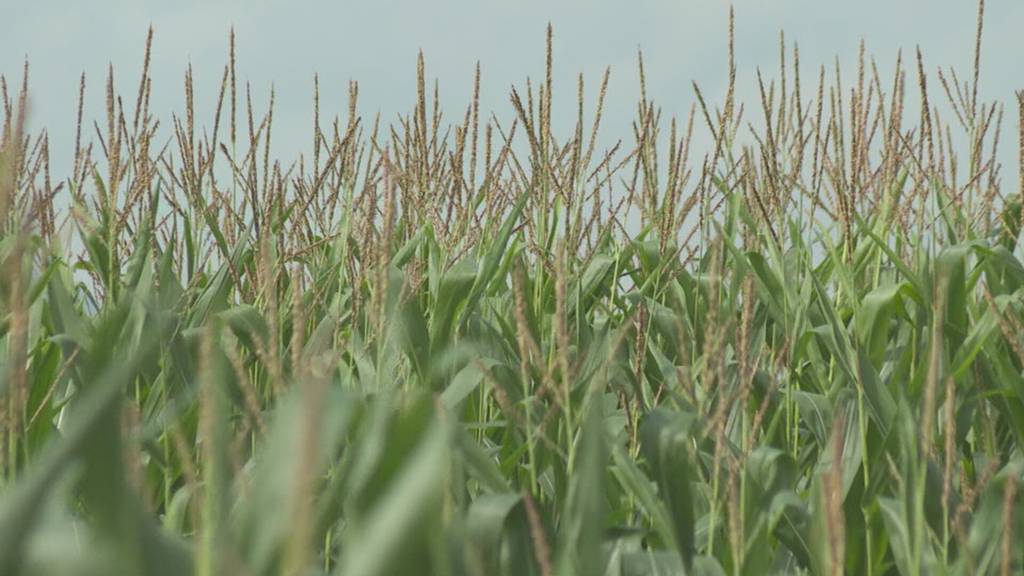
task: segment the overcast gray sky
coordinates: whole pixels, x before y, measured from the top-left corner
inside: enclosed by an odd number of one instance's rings
[[[31,62],[32,126],[50,130],[55,166],[65,166],[72,153],[78,77],[84,70],[88,79],[87,113],[102,112],[106,64],[113,63],[119,89],[133,101],[148,24],[155,26],[152,111],[164,118],[183,109],[182,80],[186,65],[193,64],[201,116],[208,125],[226,58],[229,28],[236,29],[240,79],[252,82],[259,104],[265,104],[271,83],[276,87],[275,152],[287,158],[307,149],[312,115],[311,94],[313,73],[320,72],[323,116],[344,110],[348,79],[359,80],[361,113],[382,112],[386,120],[410,109],[415,100],[415,62],[418,49],[425,52],[428,76],[440,78],[442,103],[450,119],[461,114],[469,99],[475,61],[483,66],[482,107],[509,119],[508,87],[544,75],[544,29],[549,20],[555,28],[555,113],[571,123],[574,114],[576,73],[585,72],[591,100],[604,66],[612,66],[604,137],[627,137],[637,98],[636,50],[644,50],[649,93],[668,115],[685,115],[694,99],[690,82],[695,79],[710,97],[720,102],[726,83],[726,38],[728,3],[722,0],[554,1],[387,0],[352,2],[198,0],[171,2],[155,1],[12,0],[18,6],[0,24],[0,73],[17,80],[25,57]],[[740,97],[752,102],[756,87],[752,80],[755,69],[778,70],[778,32],[799,43],[804,73],[812,78],[819,64],[830,64],[836,58],[850,65],[846,78],[853,78],[859,40],[863,37],[883,73],[892,70],[898,48],[907,54],[921,44],[929,68],[952,65],[966,77],[971,67],[976,8],[973,0],[736,0],[735,4]],[[1024,88],[1024,1],[989,0],[986,13],[981,96],[1008,104],[1004,131],[1016,125],[1013,89]],[[1012,133],[1007,134],[1002,156],[1007,164],[1016,156]],[[1004,168],[1004,184],[1012,184],[1016,166]]]

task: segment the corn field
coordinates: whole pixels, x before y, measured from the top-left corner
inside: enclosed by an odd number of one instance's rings
[[[358,84],[351,84],[347,116],[321,119],[319,87],[313,88],[311,142],[296,161],[271,155],[274,109],[254,110],[250,88],[237,79],[233,35],[212,119],[196,118],[192,72],[185,75],[181,116],[150,110],[150,30],[140,82],[123,95],[108,76],[105,122],[86,126],[82,104],[70,174],[51,174],[49,138],[26,122],[30,77],[4,80],[0,210],[0,575],[497,575],[1024,574],[1024,241],[1024,91],[1011,104],[978,101],[978,64],[964,79],[914,53],[898,55],[894,75],[883,79],[863,46],[854,75],[801,62],[798,48],[781,41],[778,71],[758,77],[756,102],[738,101],[732,18],[722,54],[730,81],[725,101],[708,101],[696,84],[689,116],[667,119],[646,94],[642,56],[633,131],[609,147],[598,146],[609,73],[594,83],[552,76],[552,30],[548,27],[545,75],[511,90],[508,110],[490,114],[479,107],[480,66],[471,87],[471,106],[443,117],[421,53],[418,63],[418,105],[392,122],[361,115]],[[1021,182],[1002,179],[999,144],[1020,148]],[[571,132],[556,134],[553,117],[577,118]],[[983,48],[981,4],[974,62]]]

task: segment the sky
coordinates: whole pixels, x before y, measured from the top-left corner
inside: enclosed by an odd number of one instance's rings
[[[470,99],[474,67],[479,60],[482,70],[481,109],[510,122],[509,88],[544,76],[545,30],[549,21],[554,27],[555,126],[569,127],[575,118],[576,77],[581,71],[586,77],[588,101],[593,102],[603,69],[610,65],[612,72],[603,127],[603,143],[629,137],[639,91],[636,68],[637,50],[643,50],[649,94],[667,115],[685,117],[695,99],[691,82],[696,81],[710,100],[722,101],[727,83],[726,48],[729,3],[722,0],[587,0],[494,2],[489,0],[265,1],[211,0],[200,1],[12,0],[19,6],[0,22],[0,74],[16,85],[26,58],[30,61],[31,127],[49,130],[54,169],[69,165],[73,151],[78,81],[82,71],[87,75],[86,117],[102,115],[106,66],[113,64],[118,90],[133,104],[148,26],[154,26],[152,111],[168,126],[171,113],[183,113],[182,81],[187,65],[193,66],[199,117],[204,124],[212,125],[213,108],[227,56],[229,29],[236,31],[239,80],[251,82],[258,106],[265,106],[272,84],[275,90],[274,154],[286,159],[311,149],[313,75],[320,74],[322,117],[345,112],[348,80],[360,82],[360,113],[391,121],[414,106],[417,52],[424,51],[428,77],[440,79],[442,108],[451,120],[461,116]],[[898,49],[908,57],[919,44],[928,68],[952,66],[966,78],[972,65],[977,4],[967,0],[735,0],[739,100],[756,103],[756,69],[774,73],[779,67],[779,32],[800,45],[802,71],[810,81],[819,66],[839,60],[852,80],[861,38],[883,75],[892,70]],[[1024,88],[1024,33],[1024,1],[989,0],[986,7],[980,98],[1007,104],[1003,144],[1004,184],[1015,182],[1015,89]]]

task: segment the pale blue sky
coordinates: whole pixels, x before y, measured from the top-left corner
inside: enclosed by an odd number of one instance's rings
[[[188,62],[194,67],[201,118],[208,124],[227,53],[228,30],[233,24],[237,34],[240,79],[251,81],[260,104],[265,103],[271,82],[276,86],[275,151],[287,158],[307,149],[311,112],[312,73],[320,72],[323,116],[344,110],[348,79],[360,81],[360,110],[368,116],[379,110],[387,120],[411,108],[415,97],[415,60],[418,49],[425,51],[428,76],[441,78],[441,99],[449,119],[461,114],[468,101],[475,61],[483,63],[482,108],[496,111],[502,120],[512,117],[507,97],[509,85],[544,75],[544,29],[549,20],[555,29],[556,117],[561,109],[566,125],[574,119],[576,73],[585,72],[591,97],[605,65],[613,67],[604,137],[628,137],[638,91],[635,62],[637,48],[644,50],[650,93],[668,115],[685,115],[693,101],[692,80],[699,82],[710,99],[720,100],[726,83],[725,52],[728,3],[720,0],[555,1],[522,0],[503,2],[457,0],[348,2],[124,1],[39,0],[15,2],[14,17],[0,21],[0,73],[17,80],[25,55],[31,60],[32,126],[50,129],[55,166],[66,166],[72,152],[78,76],[84,70],[89,80],[87,112],[102,112],[106,64],[112,61],[120,90],[133,102],[147,25],[155,26],[153,111],[164,118],[183,109],[182,78]],[[800,45],[807,91],[819,63],[847,62],[847,78],[853,78],[858,43],[863,36],[884,74],[892,69],[898,48],[909,54],[920,43],[930,69],[951,64],[966,77],[971,67],[976,6],[972,0],[736,0],[739,96],[753,103],[755,67],[774,72],[778,67],[778,30]],[[1024,33],[1024,1],[988,0],[981,95],[1007,103],[1006,131],[1017,124],[1013,91],[1024,87]],[[1014,133],[1003,134],[1004,183],[1010,186],[1016,173]]]

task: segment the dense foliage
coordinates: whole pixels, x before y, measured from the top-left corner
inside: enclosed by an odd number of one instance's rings
[[[602,153],[595,146],[608,75],[594,92],[579,84],[576,130],[555,135],[549,36],[547,76],[512,92],[509,119],[481,118],[477,97],[456,123],[443,121],[419,60],[419,105],[392,126],[360,118],[355,84],[347,117],[322,124],[317,91],[311,153],[289,166],[270,155],[274,107],[257,114],[236,79],[233,47],[209,131],[197,130],[191,76],[185,76],[185,114],[162,125],[148,108],[152,82],[144,68],[133,107],[108,80],[107,124],[77,141],[72,175],[51,179],[47,137],[23,126],[27,88],[5,100],[0,196],[0,372],[3,407],[0,574],[610,574],[1021,574],[1023,546],[1024,308],[1020,191],[1003,184],[996,161],[1004,107],[977,101],[977,73],[965,84],[947,71],[928,76],[922,57],[884,81],[863,54],[851,87],[823,69],[808,83],[796,51],[782,44],[779,76],[759,84],[760,101],[740,107],[731,81],[724,103],[706,102],[698,89],[690,117],[667,123],[646,95],[638,105],[633,138]],[[695,131],[708,131],[713,147],[690,151]],[[729,36],[729,78],[736,78]]]

